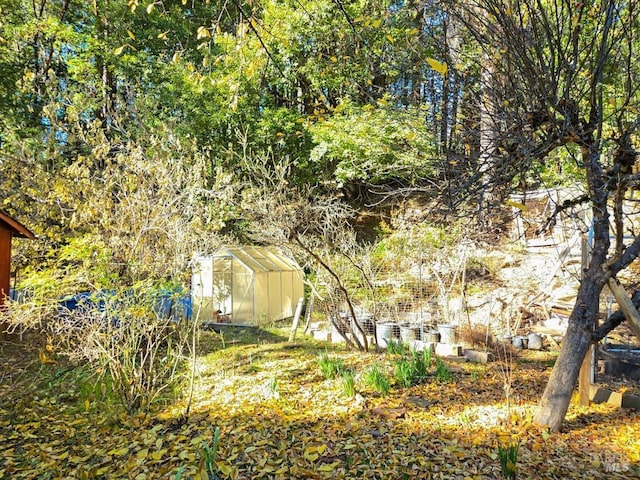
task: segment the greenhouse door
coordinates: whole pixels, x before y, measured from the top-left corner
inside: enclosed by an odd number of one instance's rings
[[[215,257],[213,264],[213,304],[215,305],[220,317],[218,320],[222,322],[230,322],[233,309],[233,273],[232,268],[234,260],[230,257]]]

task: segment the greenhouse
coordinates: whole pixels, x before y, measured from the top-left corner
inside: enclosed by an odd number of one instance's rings
[[[273,248],[246,246],[244,247],[226,247],[209,256],[199,256],[195,258],[192,280],[193,315],[206,322],[228,323],[246,325],[258,325],[293,317],[298,300],[304,296],[303,271],[295,261],[283,255]]]

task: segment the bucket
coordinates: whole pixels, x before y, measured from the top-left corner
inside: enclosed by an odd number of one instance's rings
[[[420,330],[421,330],[419,326],[412,325],[400,325],[400,338],[405,342],[410,342],[416,340],[420,340]]]
[[[388,341],[399,337],[396,333],[398,326],[396,323],[390,322],[383,323],[376,323],[376,336],[377,342],[380,347],[386,347],[388,344],[390,342]]]
[[[534,333],[530,333],[528,336],[528,348],[532,350],[541,350],[543,345],[543,343],[542,336],[538,334]]]
[[[347,333],[341,331],[335,326],[333,322],[331,322],[330,326],[330,330],[331,340],[334,342],[343,342],[344,340],[344,335]]]
[[[455,325],[444,324],[442,325],[438,325],[438,330],[440,334],[440,339],[441,343],[448,344],[454,344],[456,341],[455,329]]]

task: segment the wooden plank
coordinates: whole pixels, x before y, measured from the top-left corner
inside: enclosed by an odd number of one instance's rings
[[[9,231],[12,236],[27,238],[32,240],[35,239],[35,236],[30,230],[15,219],[11,217],[7,214],[1,211],[0,212],[0,228]]]
[[[579,404],[585,406],[590,405],[590,398],[592,379],[592,347],[590,347],[587,352],[580,369],[579,376]]]
[[[579,372],[578,383],[579,404],[585,406],[590,405],[591,397],[592,374],[593,368],[592,362],[593,358],[593,349],[588,347]],[[589,265],[591,256],[590,245],[585,235],[581,236],[581,272],[584,279],[584,274]],[[595,328],[595,324],[591,326]]]
[[[639,340],[640,338],[640,315],[625,290],[615,278],[611,278],[608,282],[609,288],[613,294],[632,331]]]
[[[290,334],[288,341],[291,342],[295,339],[296,332],[298,327],[299,321],[301,315],[304,298],[300,297],[298,302],[296,308],[291,329]]]

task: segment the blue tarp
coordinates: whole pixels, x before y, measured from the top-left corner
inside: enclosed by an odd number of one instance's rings
[[[175,321],[188,320],[192,318],[192,304],[190,292],[163,290],[153,294],[154,310],[161,318],[171,318]],[[87,291],[68,296],[60,300],[58,304],[58,315],[64,315],[75,311],[90,310],[101,312],[105,311],[107,301],[115,296],[118,292],[110,290],[103,290],[93,292]],[[28,301],[30,296],[28,291],[21,289],[10,289],[10,297],[12,301],[24,302]],[[125,291],[124,295],[128,295]]]
[[[189,293],[163,291],[153,296],[154,310],[161,318],[172,319],[177,322],[190,319],[192,315],[191,297]],[[59,313],[62,314],[75,311],[90,310],[101,312],[105,311],[107,301],[117,293],[113,291],[98,291],[96,292],[83,292],[67,297],[60,301],[59,306]]]

